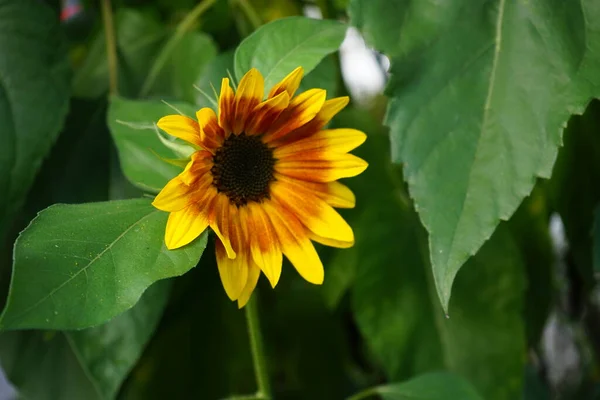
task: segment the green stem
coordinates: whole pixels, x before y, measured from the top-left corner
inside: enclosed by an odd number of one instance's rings
[[[204,0],[197,4],[177,26],[174,33],[162,48],[152,66],[142,86],[140,96],[143,97],[147,95],[151,89],[160,73],[164,67],[176,46],[186,33],[190,31],[201,15],[217,1],[215,0]]]
[[[257,385],[257,397],[265,399],[271,399],[271,394],[269,385],[268,374],[264,354],[262,337],[260,329],[257,306],[257,294],[255,290],[253,298],[248,303],[245,308],[245,312],[247,321],[247,325],[253,362]]]
[[[105,35],[106,49],[109,74],[109,95],[118,95],[118,70],[117,51],[114,27],[112,9],[110,0],[102,0],[101,4],[102,10],[102,16]]]
[[[248,0],[236,0],[241,9],[248,19],[254,30],[258,28],[263,24],[260,17]]]

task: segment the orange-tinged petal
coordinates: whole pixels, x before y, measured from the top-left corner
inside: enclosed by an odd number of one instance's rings
[[[213,165],[211,152],[202,150],[203,151],[198,151],[192,154],[190,161],[178,177],[187,185],[195,185],[198,180],[206,176],[210,177],[210,181],[212,182],[212,176],[208,173]]]
[[[326,91],[322,89],[311,89],[299,95],[292,99],[287,109],[283,112],[275,123],[264,136],[264,141],[268,143],[273,141],[304,125],[315,117],[322,107],[325,101],[326,95]]]
[[[304,139],[300,140],[275,148],[274,153],[275,158],[282,159],[288,156],[311,151],[329,151],[343,153],[349,152],[362,144],[366,139],[366,135],[361,131],[354,129],[333,129],[329,130],[322,130]]]
[[[276,173],[275,175],[275,179],[288,183],[291,185],[298,185],[311,192],[323,200],[332,207],[341,208],[354,208],[356,200],[354,193],[346,186],[339,182],[335,181],[327,183],[311,182],[300,180]]]
[[[234,259],[229,258],[221,241],[217,239],[215,244],[216,250],[216,257],[219,274],[224,288],[227,295],[232,301],[237,300],[240,296],[247,283],[248,275],[248,266],[245,257],[241,254],[238,253],[238,256]]]
[[[290,98],[293,97],[301,82],[303,75],[304,71],[302,67],[297,67],[280,82],[273,87],[270,92],[268,98],[272,98],[280,94],[284,91],[288,93]]]
[[[271,184],[271,190],[273,198],[291,212],[309,229],[314,233],[323,237],[346,242],[350,242],[354,241],[354,235],[352,229],[344,219],[328,204],[300,186],[295,186],[285,182],[276,181]]]
[[[323,106],[314,118],[304,125],[296,129],[275,142],[273,146],[278,146],[282,145],[306,138],[318,132],[340,111],[349,103],[349,97],[345,96],[331,99],[324,102]]]
[[[163,211],[171,212],[178,211],[188,206],[193,200],[189,194],[194,190],[190,186],[186,185],[179,177],[175,177],[167,183],[155,198],[152,203],[153,206]]]
[[[222,81],[221,90],[219,100],[219,124],[226,134],[232,130],[232,119],[234,115],[234,93],[229,84],[229,78],[223,78]]]
[[[244,218],[242,221],[248,228],[250,241],[250,249],[253,260],[261,269],[268,279],[272,287],[275,287],[279,280],[282,268],[282,255],[276,235],[268,216],[264,211],[261,205],[257,203],[249,203],[244,209]]]
[[[247,123],[245,133],[252,135],[256,135],[261,134],[267,131],[271,125],[273,125],[282,112],[288,107],[290,98],[287,92],[283,91],[282,93],[256,106],[252,113],[250,118]]]
[[[270,218],[282,248],[283,252],[303,278],[309,282],[316,284],[322,284],[324,277],[324,270],[320,259],[312,243],[308,238],[306,230],[294,215],[279,205],[276,205],[272,202],[268,201],[262,204]]]
[[[180,115],[170,115],[163,117],[158,121],[157,126],[169,134],[197,146],[201,146],[198,122],[188,117]]]
[[[209,215],[209,222],[210,226],[221,241],[229,258],[233,259],[236,258],[236,253],[232,247],[229,232],[229,220],[228,222],[230,208],[229,200],[225,194],[218,193],[211,207]]]
[[[238,302],[238,309],[244,307],[248,302],[255,288],[257,283],[260,276],[260,268],[253,262],[249,262],[249,267],[247,281],[245,286],[237,300]]]
[[[355,241],[347,242],[322,237],[310,232],[309,235],[310,239],[318,243],[328,246],[338,248],[349,248],[353,246]]]
[[[208,226],[208,220],[205,215],[195,203],[182,210],[170,213],[166,226],[165,239],[165,243],[168,249],[176,249],[188,244],[198,237]]]
[[[343,178],[356,176],[363,172],[368,166],[365,161],[351,154],[335,154],[327,154],[327,160],[280,160],[275,163],[275,170],[284,175],[302,180],[317,182],[331,182]]]
[[[215,112],[211,108],[205,107],[196,112],[196,116],[198,120],[200,131],[200,138],[202,147],[208,150],[213,154],[219,146],[223,143],[224,137],[224,130],[219,126]]]
[[[239,83],[235,97],[235,117],[231,119],[233,131],[236,135],[240,133],[245,129],[246,122],[250,116],[255,107],[260,104],[264,95],[264,79],[258,70],[252,67],[244,76]]]

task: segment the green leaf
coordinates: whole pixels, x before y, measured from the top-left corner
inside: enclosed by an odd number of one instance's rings
[[[301,82],[298,92],[300,93],[313,88],[317,88],[326,89],[328,97],[334,97],[337,91],[339,79],[339,69],[337,65],[337,59],[332,55],[331,55],[324,58]]]
[[[108,125],[118,150],[122,169],[127,178],[135,185],[144,190],[156,193],[171,179],[183,170],[163,160],[160,158],[172,159],[181,158],[178,154],[163,145],[157,134],[158,130],[155,124],[161,117],[178,112],[165,103],[154,101],[128,100],[118,97],[112,97],[107,118]],[[192,106],[182,103],[174,103],[172,106],[186,115],[194,117],[196,109]]]
[[[36,328],[51,329],[77,329],[98,325],[132,307],[147,287],[158,280],[183,274],[196,265],[206,245],[206,234],[192,244],[179,250],[167,250],[164,244],[164,231],[168,214],[152,208],[149,199],[139,199],[77,205],[55,205],[43,211],[20,236],[15,245],[12,282],[6,307],[0,320],[0,329]]]
[[[338,22],[329,20],[318,20],[302,17],[290,17],[276,20],[261,27],[243,41],[236,50],[234,62],[235,68],[235,74],[238,80],[251,68],[257,68],[265,78],[265,88],[268,90],[298,66],[302,66],[306,75],[313,70],[324,57],[338,49],[345,35],[346,26]]]
[[[453,1],[442,7],[435,1],[392,0],[386,13],[381,5],[377,11],[367,13],[358,21],[374,40],[371,44],[392,54],[392,77],[386,91],[391,98],[385,123],[391,128],[392,159],[405,165],[404,174],[421,220],[429,233],[429,245],[436,286],[442,305],[447,309],[453,281],[458,270],[489,238],[500,221],[509,219],[524,197],[530,193],[537,177],[549,178],[561,140],[561,132],[571,113],[581,113],[589,99],[600,94],[600,8],[595,0],[584,0],[575,4],[560,0],[514,1]],[[362,10],[373,7],[371,1],[355,0],[354,4]],[[392,38],[384,39],[393,20],[399,23]],[[393,13],[394,7],[406,13]],[[421,35],[411,35],[421,29]],[[399,44],[392,48],[393,39]]]
[[[354,278],[350,284],[342,281],[343,285],[349,286],[351,305],[358,328],[389,380],[402,380],[418,374],[442,368],[458,373],[473,383],[486,399],[496,400],[517,398],[520,393],[525,357],[525,327],[521,316],[525,290],[524,267],[520,252],[505,226],[500,228],[494,236],[458,275],[455,294],[450,304],[449,318],[445,318],[437,299],[427,255],[426,235],[409,200],[397,167],[381,156],[389,152],[389,141],[379,124],[356,109],[349,109],[334,120],[334,127],[358,128],[368,133],[368,140],[354,152],[370,164],[365,173],[347,182],[357,196],[357,208],[348,213],[348,220],[355,233],[355,247],[340,252],[350,254],[333,258],[326,266],[325,289],[331,271],[350,271]]]
[[[600,275],[600,206],[596,208],[594,221],[593,236],[594,243],[593,252],[593,268],[596,275]]]
[[[166,36],[166,31],[160,23],[146,14],[133,9],[119,8],[115,15],[115,26],[117,43],[119,67],[119,92],[133,95],[137,93],[156,53]],[[109,79],[104,30],[100,29],[97,33],[88,50],[85,58],[76,71],[73,82],[73,94],[78,97],[98,97],[107,92]]]
[[[194,83],[195,86],[205,92],[209,98],[199,91],[195,89],[195,94],[194,103],[200,107],[210,107],[216,109],[215,105],[218,100],[214,94],[213,87],[217,92],[217,96],[220,89],[222,79],[228,76],[228,71],[233,73],[234,53],[232,50],[218,55],[210,61],[202,73]]]
[[[114,399],[120,386],[138,360],[157,325],[167,301],[171,285],[171,281],[161,281],[149,288],[134,307],[104,325],[79,331],[61,332],[51,332],[29,331],[5,333],[0,337],[0,358],[4,371],[23,397],[41,400],[64,399]]]
[[[469,383],[459,376],[448,373],[438,372],[422,375],[405,382],[381,386],[374,388],[373,392],[381,395],[384,400],[445,400],[449,399],[464,400],[484,400]]]
[[[193,86],[196,81],[202,76],[210,64],[210,61],[215,58],[217,51],[216,47],[211,38],[207,35],[197,32],[190,32],[183,36],[171,53],[169,60],[163,68],[152,90],[153,94],[163,94],[178,100],[193,103],[197,96],[198,92]],[[221,71],[221,75],[226,76],[226,71]]]
[[[70,73],[66,55],[66,48],[57,20],[49,8],[31,0],[16,1],[0,0],[0,50],[2,57],[0,64],[0,119],[2,126],[0,137],[0,215],[0,238],[4,236],[15,212],[20,208],[24,199],[43,160],[57,137],[68,109]]]

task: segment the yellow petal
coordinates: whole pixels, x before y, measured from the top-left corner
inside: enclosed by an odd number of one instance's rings
[[[219,193],[216,197],[213,204],[211,206],[209,217],[209,222],[210,226],[221,241],[229,258],[233,259],[236,258],[236,253],[232,247],[232,246],[229,234],[229,215],[230,207],[229,200],[226,195]]]
[[[282,247],[283,252],[303,278],[309,282],[315,284],[322,284],[324,277],[324,270],[320,259],[304,228],[294,215],[278,205],[274,205],[273,202],[265,202],[263,205],[271,220],[279,241]]]
[[[273,87],[270,92],[268,98],[272,98],[280,94],[284,91],[288,93],[290,98],[293,97],[301,82],[303,75],[304,71],[302,67],[297,67],[280,82]]]
[[[323,237],[345,242],[350,242],[354,241],[354,235],[352,229],[342,217],[333,208],[310,192],[310,191],[300,187],[291,185],[285,182],[276,181],[272,183],[271,189],[273,198],[295,215],[309,229],[314,233]]]
[[[248,263],[242,253],[238,253],[237,257],[234,259],[229,258],[223,245],[220,240],[216,240],[216,257],[219,274],[224,288],[227,295],[232,301],[237,300],[240,296],[247,283],[248,275]]]
[[[168,249],[175,249],[190,243],[200,235],[208,227],[208,220],[195,203],[182,210],[170,213],[166,227],[165,238],[165,242]]]
[[[165,187],[161,190],[152,203],[153,206],[163,211],[171,212],[178,211],[188,206],[193,200],[190,195],[192,188],[184,183],[182,181],[179,177],[175,177],[165,185]]]
[[[229,84],[229,78],[223,78],[222,82],[220,95],[219,100],[219,124],[226,134],[231,131],[232,126],[231,122],[234,115],[234,93]]]
[[[242,223],[246,225],[251,233],[250,238],[250,248],[253,260],[260,268],[268,279],[273,289],[277,284],[281,276],[282,264],[282,255],[276,235],[269,218],[264,211],[261,205],[257,203],[250,203],[243,209],[244,215]]]
[[[310,239],[318,243],[328,246],[338,248],[343,248],[343,249],[352,247],[354,245],[354,241],[350,242],[346,242],[322,237],[310,232],[309,235]]]
[[[321,150],[341,153],[345,153],[350,151],[361,145],[366,139],[366,135],[361,131],[354,129],[333,129],[329,130],[322,130],[304,139],[290,143],[286,145],[280,146],[275,149],[274,154],[275,158],[280,159],[293,155],[297,155],[305,152]]]
[[[328,159],[316,160],[279,160],[275,165],[275,170],[279,173],[284,175],[302,180],[317,182],[331,182],[343,178],[356,176],[363,172],[368,166],[365,161],[351,154],[330,153],[325,155]]]
[[[283,112],[275,123],[264,136],[264,141],[267,143],[271,142],[302,126],[315,117],[322,107],[325,101],[326,95],[326,91],[321,89],[311,89],[292,99],[287,109]]]
[[[262,100],[264,93],[264,79],[258,70],[252,67],[244,76],[239,83],[235,97],[235,113],[231,120],[234,134],[238,134],[244,131],[247,119],[249,118],[252,111]]]
[[[240,309],[246,305],[250,298],[252,293],[254,290],[260,276],[260,268],[254,263],[250,261],[250,267],[248,271],[248,275],[246,284],[244,288],[239,296],[237,300],[238,302],[238,307]]]
[[[268,130],[271,125],[273,125],[282,112],[288,107],[290,98],[287,92],[284,91],[278,95],[264,102],[255,107],[246,126],[246,134],[257,135],[262,134]]]
[[[276,173],[274,179],[288,183],[291,185],[301,186],[301,189],[308,190],[323,200],[332,207],[341,208],[354,208],[356,200],[354,193],[346,186],[341,183],[336,181],[325,183],[315,182],[311,182],[300,180]]]
[[[164,117],[163,117],[158,121],[157,126],[169,134],[197,146],[201,146],[201,143],[199,133],[199,127],[198,122],[186,116],[178,115],[169,115]]]
[[[197,111],[196,116],[199,124],[200,134],[200,138],[203,148],[209,150],[213,155],[219,146],[220,147],[224,139],[224,134],[223,129],[219,126],[215,112],[210,108],[206,107]]]

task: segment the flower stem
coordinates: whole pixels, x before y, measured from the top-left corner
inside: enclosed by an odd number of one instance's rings
[[[103,23],[105,35],[106,49],[109,74],[109,95],[118,95],[118,67],[116,43],[113,19],[111,0],[102,0],[101,2]]]
[[[261,333],[257,307],[257,294],[255,291],[253,298],[248,303],[245,308],[249,338],[257,386],[257,391],[256,398],[271,399],[271,394],[269,385],[268,374],[264,354],[262,337]]]
[[[174,33],[164,45],[156,58],[142,86],[140,94],[141,97],[146,96],[149,92],[161,71],[179,42],[183,38],[184,34],[190,31],[196,22],[198,18],[216,2],[216,0],[203,0],[195,6],[177,26]]]

